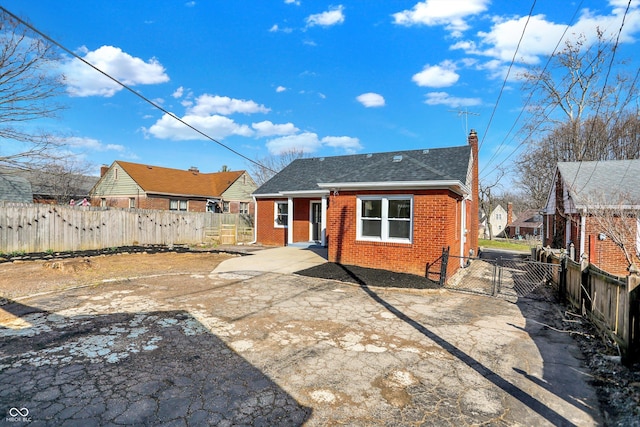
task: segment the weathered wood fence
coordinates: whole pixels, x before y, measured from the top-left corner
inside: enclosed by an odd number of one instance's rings
[[[253,237],[252,219],[249,215],[187,212],[89,207],[0,202],[0,253],[23,253],[73,251],[140,245],[198,244],[204,242],[232,244],[251,241]]]
[[[580,311],[582,315],[587,317],[601,330],[608,334],[619,346],[624,363],[630,364],[640,360],[640,275],[634,272],[625,277],[612,275],[587,262],[577,263],[562,255],[549,251],[539,249],[535,251],[537,260],[544,262],[561,263],[563,267],[558,277],[554,277],[559,290],[559,297]]]

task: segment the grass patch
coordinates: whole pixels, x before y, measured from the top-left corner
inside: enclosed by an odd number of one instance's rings
[[[532,246],[525,240],[520,241],[497,239],[490,240],[486,239],[479,239],[479,246],[486,248],[502,249],[529,252]]]

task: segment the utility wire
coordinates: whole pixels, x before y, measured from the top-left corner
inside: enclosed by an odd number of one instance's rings
[[[531,18],[537,0],[534,0],[531,7],[526,21],[521,35],[515,50],[511,61],[504,79],[503,83],[491,114],[489,120],[478,149],[480,150],[483,144],[492,122],[502,95],[506,86],[511,70],[515,62],[516,57],[521,44],[529,22]]]
[[[621,23],[612,52],[611,57],[608,68],[603,87],[603,93],[606,89],[607,85],[610,74],[612,68],[619,43],[620,36],[625,23],[626,17],[630,8],[631,2],[633,0],[629,0],[624,14]],[[580,192],[586,187],[593,176],[597,167],[598,162],[597,160],[589,177],[585,182],[582,188],[578,191],[576,193]],[[581,156],[580,162],[572,183],[570,188],[573,188],[577,179],[580,169],[582,165],[582,157],[584,157],[584,152]],[[595,126],[595,119],[598,115],[601,105],[601,101],[597,105],[595,114],[594,115],[594,119],[592,122],[591,133],[593,133]],[[585,153],[587,148],[585,144]]]
[[[67,53],[100,73],[128,91],[162,112],[170,116],[182,124],[193,130],[200,135],[226,149],[236,155],[263,169],[276,173],[274,170],[246,156],[225,144],[217,140],[178,117],[164,108],[133,89],[116,78],[92,64],[49,36],[16,15],[9,11],[4,7],[0,5],[0,10],[13,18],[32,31],[51,43],[57,46]]]
[[[535,91],[535,87],[539,85],[539,81],[535,84],[533,89],[529,91],[529,95],[508,133],[495,151],[493,155],[483,168],[481,173],[488,168],[491,163],[497,156],[501,152],[500,148],[504,145],[507,140],[529,105]],[[573,23],[582,5],[583,0],[581,0],[568,24],[565,28],[552,53],[548,58],[540,74],[544,74],[546,71],[566,34]],[[504,164],[528,139],[534,132],[530,131],[528,136],[504,159],[495,167],[498,168]],[[553,107],[549,114],[556,108]]]

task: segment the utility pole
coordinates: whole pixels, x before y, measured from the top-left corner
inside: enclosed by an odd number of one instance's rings
[[[471,112],[466,109],[464,111],[462,110],[449,110],[447,111],[457,113],[458,117],[464,115],[465,117],[465,135],[469,134],[468,133],[468,116],[470,115],[477,116],[481,115],[479,113]]]

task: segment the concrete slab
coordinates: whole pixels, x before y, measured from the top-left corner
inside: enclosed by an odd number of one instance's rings
[[[157,275],[27,298],[1,307],[0,326],[0,411],[22,417],[25,412],[33,425],[400,425],[566,425],[593,426],[601,424],[596,396],[569,336],[541,326],[542,311],[534,304],[522,309],[517,305],[487,297],[443,291],[374,289],[327,280],[261,271],[287,268],[280,258],[296,252],[303,264],[309,253],[280,247],[262,258],[242,257],[243,263],[204,275]]]
[[[248,271],[271,272],[285,274],[289,274],[327,262],[327,248],[311,245],[299,245],[295,246],[290,246],[266,249],[254,251],[247,255],[241,256],[224,261],[215,268],[214,273],[218,273],[240,271]]]

